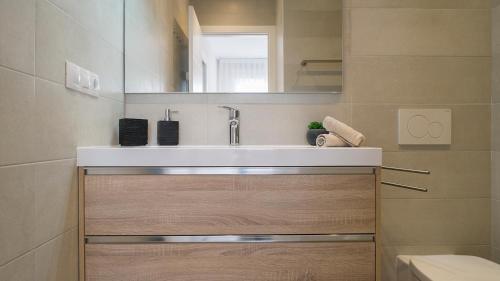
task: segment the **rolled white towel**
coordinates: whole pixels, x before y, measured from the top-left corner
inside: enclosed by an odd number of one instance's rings
[[[366,140],[365,136],[344,123],[339,121],[332,117],[328,116],[323,120],[323,125],[326,130],[334,134],[339,137],[350,145],[355,147],[359,147]]]
[[[347,143],[337,136],[333,134],[322,134],[317,137],[316,141],[316,145],[319,147],[342,147],[349,146]]]

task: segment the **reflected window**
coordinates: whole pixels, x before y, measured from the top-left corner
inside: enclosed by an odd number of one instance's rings
[[[256,93],[269,91],[269,47],[268,45],[269,39],[267,34],[254,34],[250,35],[246,34],[209,34],[203,35],[203,52],[202,56],[207,64],[207,87],[209,92],[252,92]]]

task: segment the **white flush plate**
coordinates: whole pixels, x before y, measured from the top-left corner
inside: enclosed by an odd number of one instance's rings
[[[399,109],[399,145],[451,145],[452,123],[452,113],[451,109]]]

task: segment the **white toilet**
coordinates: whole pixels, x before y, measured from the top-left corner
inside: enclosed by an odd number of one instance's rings
[[[482,258],[471,256],[449,255],[436,255],[432,256],[397,256],[397,281],[500,281],[500,265]]]

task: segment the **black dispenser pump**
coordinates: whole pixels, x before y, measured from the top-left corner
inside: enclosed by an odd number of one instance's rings
[[[178,113],[178,111],[173,111],[169,109],[166,109],[165,112],[164,120],[158,121],[157,128],[157,139],[158,145],[165,146],[175,146],[179,144],[179,121],[172,121],[171,116],[172,113]]]

